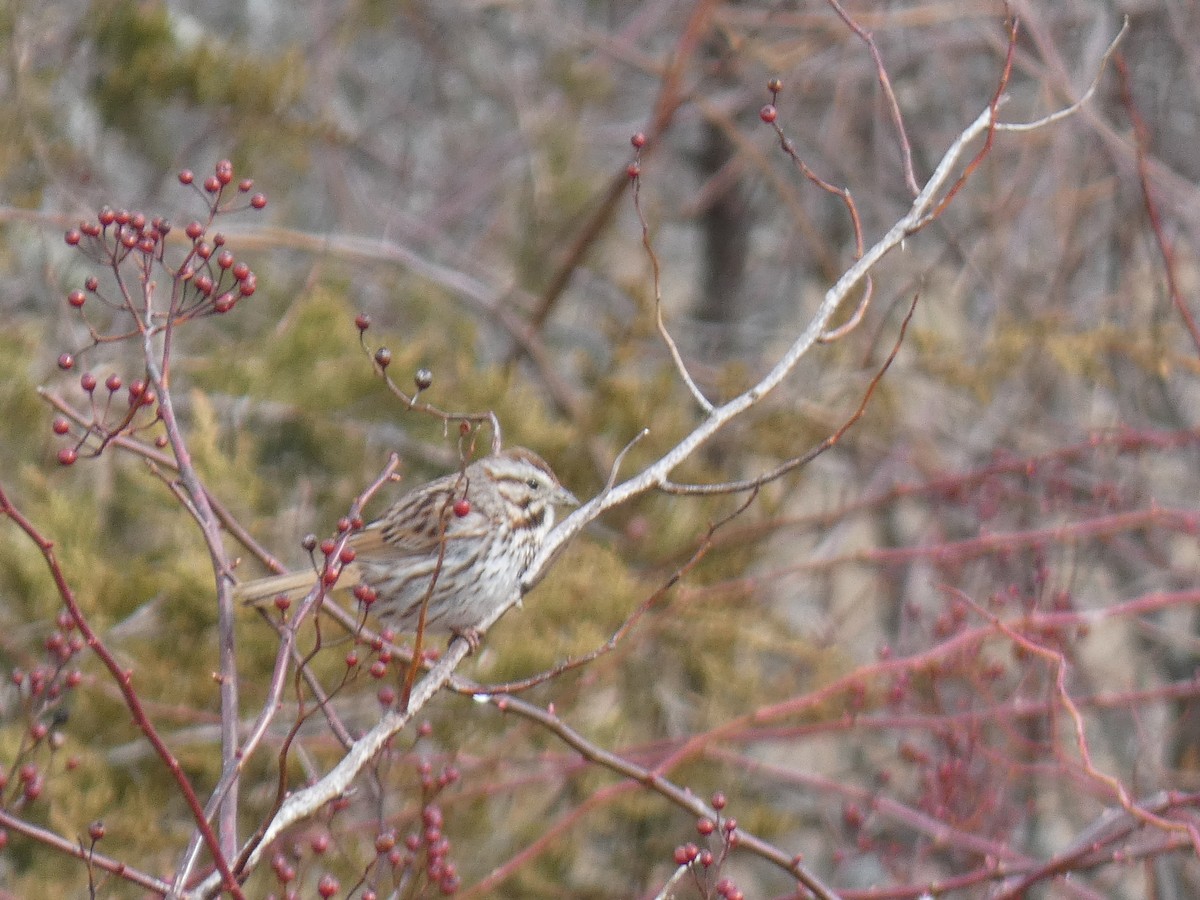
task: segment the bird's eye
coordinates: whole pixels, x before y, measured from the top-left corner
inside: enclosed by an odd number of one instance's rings
[[[532,490],[536,490],[540,488],[540,483],[538,479],[531,477],[526,482],[527,486]]]

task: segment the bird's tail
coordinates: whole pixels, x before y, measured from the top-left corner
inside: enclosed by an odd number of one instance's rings
[[[312,570],[265,577],[240,584],[234,588],[234,598],[247,605],[256,606],[269,603],[282,594],[294,602],[305,596],[316,583],[317,574]]]

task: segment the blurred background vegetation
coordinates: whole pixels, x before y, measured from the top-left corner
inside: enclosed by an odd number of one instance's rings
[[[57,355],[84,347],[88,334],[63,298],[91,271],[61,233],[106,203],[185,222],[199,211],[175,173],[228,158],[271,199],[265,214],[223,220],[230,244],[258,273],[259,291],[235,312],[181,331],[174,382],[198,465],[212,490],[264,545],[295,566],[305,532],[325,533],[396,449],[408,484],[453,469],[457,453],[439,425],[408,413],[373,374],[353,320],[365,310],[399,380],[424,365],[435,373],[429,400],[452,410],[496,410],[508,443],[536,448],[580,497],[597,492],[616,453],[643,426],[651,432],[624,464],[628,473],[669,447],[698,421],[653,326],[653,283],[624,179],[634,131],[650,131],[641,197],[659,255],[669,325],[710,397],[726,398],[755,381],[791,341],[855,250],[842,204],[803,182],[757,117],[770,76],[784,79],[778,119],[811,169],[856,197],[869,243],[908,208],[897,139],[867,50],[825,4],[613,2],[467,3],[16,1],[0,9],[0,193],[0,480],[54,542],[91,621],[130,666],[151,713],[202,792],[219,770],[213,577],[194,523],[142,462],[113,450],[62,469],[40,386],[81,405],[78,371],[140,376],[136,346],[94,348],[71,374],[55,368]],[[650,766],[690,737],[819,687],[887,653],[918,652],[958,626],[944,585],[1007,608],[1090,608],[1196,585],[1197,353],[1166,291],[1160,250],[1147,226],[1128,107],[1110,70],[1091,105],[1053,129],[1003,136],[944,217],[876,270],[876,299],[856,332],[811,354],[782,392],[724,433],[677,474],[681,481],[749,477],[816,444],[850,416],[892,345],[912,295],[922,295],[904,348],[858,425],[820,461],[770,486],[613,653],[527,692],[599,744]],[[926,881],[972,868],[980,854],[943,845],[913,823],[849,817],[850,788],[887,796],[954,827],[1040,859],[1094,818],[1107,800],[1018,767],[1053,742],[1038,722],[963,733],[890,720],[886,680],[771,723],[714,738],[668,773],[702,797],[724,790],[734,817],[847,889]],[[431,734],[403,739],[382,759],[360,810],[297,831],[302,883],[335,871],[347,890],[374,856],[375,831],[417,827],[420,760],[463,773],[439,798],[464,886],[495,897],[651,897],[673,869],[672,848],[696,837],[691,818],[650,793],[622,790],[539,727],[447,694],[430,708]],[[1147,127],[1150,177],[1184,294],[1195,306],[1200,222],[1200,10],[1171,1],[1019,3],[1022,27],[1004,119],[1028,120],[1066,104],[1086,90],[1125,14],[1130,91]],[[605,518],[571,549],[541,587],[496,627],[462,673],[483,682],[525,677],[597,646],[697,548],[708,527],[740,501],[649,496]],[[155,874],[169,874],[190,831],[188,814],[97,665],[83,659],[84,681],[56,722],[66,744],[41,755],[48,791],[25,815],[74,841],[103,818],[105,851]],[[903,111],[919,180],[993,95],[1006,50],[1000,3],[854,3],[850,9],[876,38]],[[1184,606],[1077,637],[1070,650],[1086,694],[1174,684],[1197,664],[1196,615]],[[1120,703],[1093,722],[1103,764],[1144,791],[1197,786],[1199,715],[1184,695],[1172,703]],[[8,525],[0,527],[0,672],[37,666],[60,606],[39,557]],[[908,712],[960,716],[1050,689],[1000,652],[1000,671],[985,690],[973,661],[954,661],[903,696]],[[0,858],[0,881],[17,896],[86,895],[85,868],[11,834]],[[240,634],[245,710],[255,710],[277,637],[250,614]],[[9,683],[0,689],[0,763],[21,758],[29,699]],[[787,892],[787,877],[738,855],[726,869],[751,897]],[[272,800],[271,753],[249,767],[243,815],[250,830]],[[1086,875],[1099,896],[1144,896],[1145,874],[1116,865]],[[337,698],[356,728],[374,721],[378,685],[363,677]],[[1187,896],[1200,871],[1178,855],[1153,872],[1162,897]],[[297,755],[319,773],[337,758],[337,745],[314,724]],[[332,637],[316,667],[335,683],[346,646]],[[951,763],[963,779],[938,799],[929,774]],[[316,860],[307,841],[324,828],[335,848]],[[859,734],[841,730],[849,714],[882,719]],[[275,887],[266,870],[247,889],[259,897]],[[138,893],[108,880],[103,897]]]

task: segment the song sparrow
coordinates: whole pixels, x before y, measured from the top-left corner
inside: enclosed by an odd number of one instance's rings
[[[382,517],[348,539],[356,557],[343,570],[335,588],[367,585],[377,593],[374,612],[384,623],[409,632],[417,627],[421,607],[428,595],[425,629],[462,635],[474,645],[479,637],[476,628],[487,614],[513,596],[525,571],[553,525],[555,505],[578,505],[575,495],[562,486],[546,462],[530,450],[515,448],[476,461],[458,473],[447,475],[416,488],[399,498]],[[283,594],[294,600],[305,595],[316,582],[319,573],[308,571],[253,580],[237,587],[236,596],[258,606]]]

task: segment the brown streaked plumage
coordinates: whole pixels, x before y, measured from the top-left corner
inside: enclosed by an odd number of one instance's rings
[[[385,623],[404,631],[416,629],[421,605],[428,594],[426,630],[470,635],[487,614],[513,596],[525,571],[554,523],[555,505],[577,505],[577,499],[562,486],[546,462],[528,449],[514,448],[470,463],[463,471],[438,478],[403,495],[377,520],[348,540],[356,559],[343,570],[337,589],[364,583],[376,590],[375,614]],[[318,575],[309,571],[265,578],[239,585],[235,594],[247,604],[263,604],[282,594],[296,600],[310,591]]]

